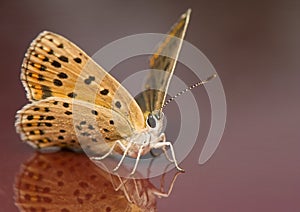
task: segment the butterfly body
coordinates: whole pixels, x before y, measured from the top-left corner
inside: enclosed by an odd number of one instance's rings
[[[112,76],[90,58],[87,54],[74,44],[65,38],[52,32],[42,32],[31,44],[26,54],[22,65],[21,80],[27,92],[27,97],[32,102],[17,112],[16,128],[23,141],[42,151],[53,151],[66,148],[78,151],[82,149],[93,154],[91,159],[100,160],[108,156],[114,151],[123,156],[115,170],[119,168],[126,155],[137,159],[132,172],[133,174],[141,156],[156,148],[162,148],[166,154],[166,146],[170,148],[173,159],[167,158],[174,163],[177,169],[181,170],[176,161],[172,143],[166,141],[166,137],[163,131],[164,121],[162,109],[171,77],[174,71],[176,63],[189,20],[190,10],[187,10],[173,27],[154,55],[150,59],[150,68],[160,70],[159,73],[150,71],[144,87],[145,91],[135,100],[126,89]],[[160,54],[169,56],[161,56]]]

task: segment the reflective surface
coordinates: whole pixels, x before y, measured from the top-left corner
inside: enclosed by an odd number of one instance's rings
[[[15,203],[20,210],[32,211],[84,211],[156,211],[156,197],[166,197],[170,194],[171,190],[165,192],[163,187],[165,175],[162,176],[161,189],[156,188],[148,179],[121,178],[117,175],[112,175],[98,167],[88,159],[86,155],[70,152],[48,153],[50,154],[35,153],[29,160],[25,162],[17,175],[14,187],[14,195]],[[176,174],[171,184],[171,189],[178,174]]]
[[[300,183],[299,125],[300,119],[299,113],[300,103],[299,97],[300,85],[299,81],[300,53],[299,39],[300,35],[299,21],[300,17],[300,6],[298,1],[217,2],[182,1],[145,2],[135,1],[128,3],[123,1],[88,3],[69,1],[53,1],[44,3],[36,1],[4,1],[0,3],[1,17],[1,50],[0,93],[1,97],[0,188],[0,198],[1,208],[5,211],[18,211],[13,199],[15,178],[21,166],[35,151],[21,142],[14,128],[14,116],[16,111],[27,102],[24,90],[19,79],[21,61],[30,42],[39,32],[46,29],[62,34],[80,46],[91,55],[106,44],[116,39],[136,33],[153,32],[166,32],[179,15],[189,7],[193,10],[186,39],[202,51],[214,65],[222,81],[227,98],[228,114],[226,129],[220,145],[211,159],[203,165],[198,165],[198,158],[209,129],[210,119],[209,102],[204,89],[197,89],[193,91],[201,110],[201,128],[197,143],[190,154],[180,165],[186,170],[185,174],[179,176],[169,197],[156,200],[157,211],[204,211],[208,212],[223,211],[299,211]],[[146,58],[127,60],[116,67],[112,72],[117,78],[124,79],[125,75],[147,68]],[[176,129],[180,126],[180,119],[172,113],[177,110],[176,104],[169,104],[166,112],[168,119],[167,138],[172,141],[177,135]],[[195,76],[180,64],[176,69],[175,74],[188,84],[196,83]],[[170,182],[173,175],[167,175],[166,182]],[[154,182],[161,180],[154,178]]]

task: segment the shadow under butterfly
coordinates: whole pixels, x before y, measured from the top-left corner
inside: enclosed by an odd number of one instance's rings
[[[63,212],[74,211],[123,211],[157,211],[157,197],[168,197],[179,172],[174,177],[171,183],[169,191],[164,192],[163,187],[159,189],[152,184],[149,179],[145,179],[123,178],[100,169],[83,154],[68,152],[58,152],[56,153],[50,153],[46,154],[36,153],[28,161],[23,164],[16,178],[14,187],[15,193],[15,203],[20,211],[59,211]],[[164,180],[164,176],[162,176],[161,180]]]

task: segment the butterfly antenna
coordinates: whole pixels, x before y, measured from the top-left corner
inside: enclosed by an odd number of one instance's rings
[[[204,81],[199,81],[201,82],[196,83],[193,85],[181,91],[174,96],[167,100],[163,106],[161,107],[163,108],[171,102],[176,98],[185,93],[188,91],[192,90],[194,88],[204,84],[208,82],[217,76],[216,74],[213,74]]]

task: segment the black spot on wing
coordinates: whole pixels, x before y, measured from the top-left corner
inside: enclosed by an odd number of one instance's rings
[[[66,109],[67,108],[69,107],[69,104],[64,102],[63,105]]]
[[[78,58],[74,58],[74,60],[75,62],[80,64],[82,61],[81,59],[77,57]]]
[[[68,78],[68,75],[65,73],[62,72],[56,75],[61,79],[64,79]]]
[[[96,110],[92,110],[91,113],[94,115],[98,115],[98,112]]]
[[[54,52],[51,48],[48,52],[49,55],[53,55],[54,53]]]
[[[67,115],[71,115],[73,113],[70,111],[66,111],[65,114]]]
[[[29,115],[28,117],[27,115],[27,120],[32,120],[34,118],[33,115]]]
[[[67,96],[71,98],[74,98],[78,95],[76,93],[72,92],[67,95]]]
[[[60,60],[67,63],[69,61],[68,58],[62,55],[62,56],[59,57],[59,61]]]
[[[46,71],[47,68],[45,67],[47,66],[41,65],[39,69],[41,71]],[[44,60],[43,59],[43,61],[44,61]]]
[[[108,89],[104,89],[100,91],[100,94],[105,95],[106,95],[110,92],[109,91]]]
[[[61,64],[57,61],[54,60],[54,61],[50,64],[56,68],[60,68],[61,66]]]
[[[117,102],[116,100],[115,105],[119,110],[121,107],[121,103],[118,101]]]
[[[54,79],[53,81],[54,85],[59,87],[63,85],[62,81],[58,79]]]
[[[95,77],[93,76],[88,76],[90,77],[84,80],[85,84],[90,85],[88,84],[92,84],[90,83],[95,80]]]
[[[54,120],[56,118],[53,116],[48,116],[47,115],[46,120]]]

